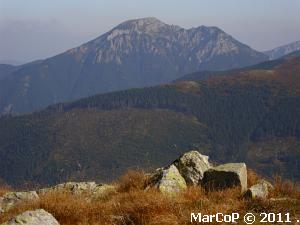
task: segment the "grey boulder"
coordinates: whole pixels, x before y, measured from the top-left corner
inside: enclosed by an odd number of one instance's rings
[[[201,154],[197,151],[191,151],[184,154],[178,159],[174,162],[174,164],[177,168],[179,172],[185,180],[188,185],[197,185],[200,183],[198,182],[202,180],[205,170],[206,171],[212,167],[208,161],[209,157]]]
[[[11,192],[7,193],[2,197],[0,199],[0,213],[3,212],[5,212],[13,208],[18,204],[25,202],[37,200],[39,200],[39,197],[35,191],[30,191],[28,192]]]
[[[204,172],[204,175],[201,184],[206,190],[220,190],[233,187],[238,186],[241,188],[241,192],[244,193],[247,189],[247,171],[246,164],[244,163],[230,163],[221,165],[218,166],[210,169]]]
[[[31,211],[27,211],[6,222],[0,225],[59,225],[58,221],[49,213],[42,209],[37,209],[39,210]]]
[[[247,199],[267,199],[268,195],[268,187],[265,185],[261,183],[254,185],[249,188],[246,192],[244,196]]]
[[[171,194],[173,193],[177,193],[187,188],[186,182],[179,172],[175,165],[170,165],[169,167],[161,169],[158,169],[154,175],[152,176],[150,186],[154,187],[161,191],[163,193]]]
[[[269,182],[263,179],[262,179],[257,182],[258,183],[252,186],[245,192],[244,197],[247,199],[264,199],[264,200],[268,198],[269,192],[269,191],[274,189],[273,185]]]

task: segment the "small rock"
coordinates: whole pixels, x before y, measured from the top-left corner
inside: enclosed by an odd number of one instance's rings
[[[39,200],[39,197],[35,191],[30,191],[28,192],[11,192],[7,193],[2,197],[0,199],[0,212],[5,212],[16,206],[18,204],[29,201]]]
[[[300,200],[292,198],[287,197],[284,197],[280,198],[270,198],[269,201],[275,203],[279,203],[288,202],[293,203],[295,204],[300,203]]]
[[[267,199],[268,195],[268,186],[262,183],[257,183],[259,184],[254,185],[247,190],[244,195],[245,198],[248,199],[258,199],[256,198],[263,199]]]
[[[65,183],[59,184],[53,187],[41,189],[38,192],[38,194],[45,194],[52,191],[69,192],[70,192],[73,194],[81,194],[85,192],[92,192],[98,185],[94,182],[69,182]]]
[[[58,221],[49,213],[42,209],[37,209],[39,210],[31,211],[27,211],[4,223],[1,225],[59,225]]]
[[[251,187],[245,192],[244,197],[247,199],[257,199],[255,198],[263,199],[267,199],[268,197],[269,191],[274,189],[273,185],[269,182],[263,179],[260,179],[256,184]]]
[[[178,170],[175,165],[171,165],[167,168],[166,168],[158,170],[156,174],[153,176],[156,178],[151,180],[155,183],[151,185],[159,189],[161,192],[170,194],[179,192],[187,187],[184,179],[180,174]]]
[[[229,188],[237,186],[241,186],[241,191],[244,192],[247,190],[247,173],[246,164],[244,163],[227,163],[229,164],[224,164],[210,169],[205,172],[201,183],[203,187],[207,190],[217,190]]]
[[[274,186],[268,181],[264,179],[260,179],[258,182],[258,184],[262,184],[266,186],[267,186],[268,190],[271,191],[269,190],[274,190]]]
[[[209,162],[208,161],[209,157],[201,154],[197,151],[191,151],[184,154],[178,159],[174,162],[174,165],[178,168],[179,172],[185,180],[188,185],[198,185],[200,180],[202,180],[204,172],[211,168],[211,166]]]

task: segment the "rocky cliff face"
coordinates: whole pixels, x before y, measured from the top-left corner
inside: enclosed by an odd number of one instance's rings
[[[136,54],[151,54],[158,57],[161,56],[170,57],[170,61],[174,60],[174,63],[178,63],[178,70],[181,69],[183,73],[192,69],[196,70],[203,69],[209,69],[209,65],[204,65],[219,56],[226,55],[229,57],[235,57],[240,54],[246,54],[249,61],[242,63],[237,57],[235,62],[226,66],[216,65],[210,69],[221,70],[244,65],[241,64],[252,64],[266,58],[260,53],[256,52],[247,46],[240,43],[224,32],[216,27],[208,27],[202,26],[186,30],[177,26],[164,24],[164,23],[154,18],[144,18],[146,19],[133,20],[125,22],[121,24],[109,32],[92,41],[77,48],[70,50],[69,53],[74,56],[83,61],[90,60],[95,64],[115,63],[121,66],[128,56]],[[193,68],[181,68],[180,64],[187,65],[193,65]],[[87,55],[92,56],[90,59]]]
[[[87,96],[94,94],[130,88],[150,86],[171,81],[185,74],[200,70],[222,70],[251,65],[266,60],[266,56],[239,42],[218,28],[201,26],[196,28],[185,29],[172,25],[168,25],[154,18],[139,19],[127,21],[117,26],[94,40],[52,58],[21,66],[20,69],[15,70],[0,83],[0,112],[9,107],[14,112],[27,112],[54,103]]]

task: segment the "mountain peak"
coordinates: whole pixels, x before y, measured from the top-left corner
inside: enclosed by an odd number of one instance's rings
[[[140,27],[151,26],[155,25],[156,26],[162,26],[167,25],[158,19],[154,17],[144,17],[146,18],[141,18],[128,20],[124,22],[123,22],[117,27],[122,26],[136,26]]]
[[[130,20],[124,22],[118,25],[115,29],[119,29],[126,30],[141,32],[150,33],[157,33],[163,31],[161,30],[171,29],[176,27],[178,29],[179,27],[166,24],[158,19],[154,17],[145,17],[147,18],[142,18]]]
[[[144,24],[154,24],[152,23],[159,24],[164,24],[164,23],[155,17],[146,17],[142,18],[128,20],[123,22],[122,24],[131,24],[135,23]]]

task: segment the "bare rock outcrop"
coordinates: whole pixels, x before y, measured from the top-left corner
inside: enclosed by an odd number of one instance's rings
[[[212,167],[208,160],[209,160],[209,157],[201,154],[197,151],[191,151],[184,154],[174,162],[174,164],[177,168],[182,177],[183,177],[188,185],[197,185],[200,183],[198,182],[202,180],[205,170],[206,171]]]
[[[150,185],[150,186],[158,188],[162,193],[172,194],[173,193],[177,193],[182,190],[186,189],[187,185],[184,179],[179,172],[176,166],[172,165],[168,166],[170,167],[159,169],[154,173],[150,179],[151,180]]]
[[[49,192],[57,191],[64,192],[69,192],[73,194],[80,194],[86,192],[92,192],[98,185],[94,182],[69,182],[60,184],[57,185],[52,187],[40,189],[38,192],[38,194],[45,194]]]
[[[49,213],[42,209],[37,209],[39,210],[31,211],[27,211],[6,222],[0,225],[59,225],[58,221]]]
[[[2,197],[0,197],[0,213],[3,212],[5,212],[13,208],[17,205],[24,202],[39,200],[39,197],[35,191],[31,191],[27,192],[11,192],[7,193]]]

